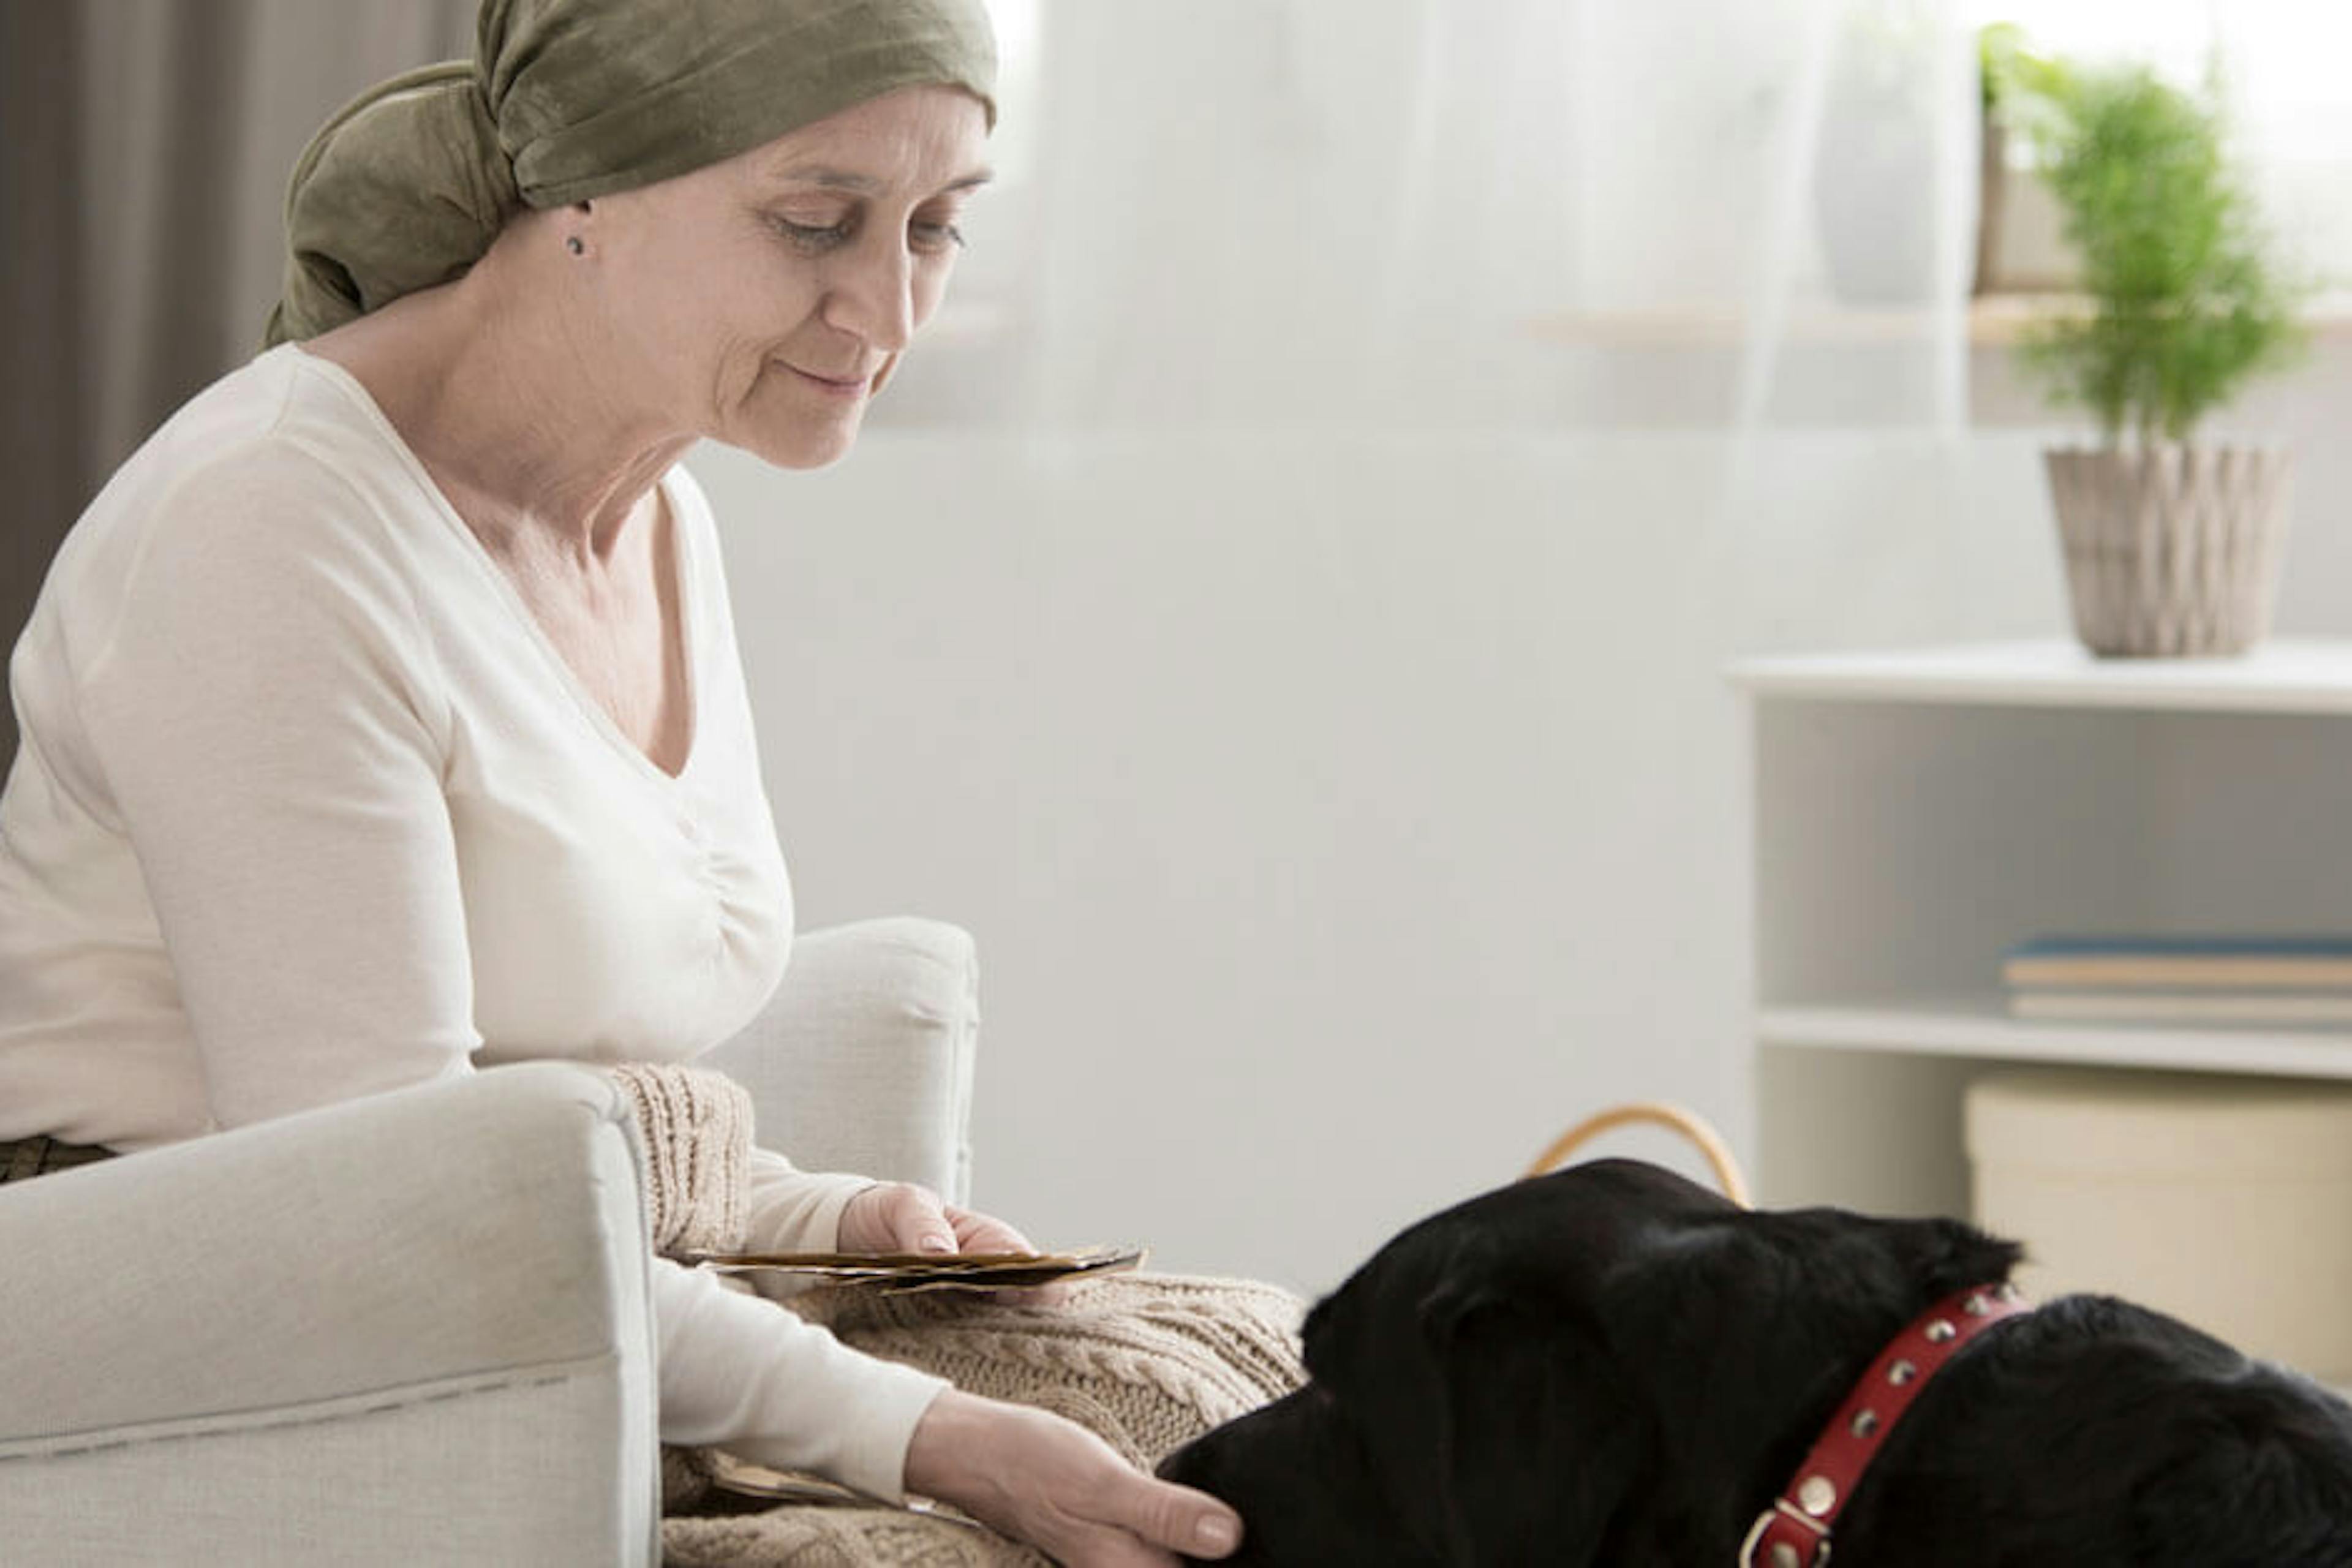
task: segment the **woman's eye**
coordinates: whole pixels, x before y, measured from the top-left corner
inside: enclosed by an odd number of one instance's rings
[[[845,221],[827,226],[812,226],[778,216],[773,221],[785,237],[798,246],[812,252],[829,250],[846,241],[852,234],[851,226]]]
[[[848,217],[830,225],[813,225],[773,215],[770,220],[791,243],[809,255],[822,254],[849,243],[856,236],[857,225]],[[918,254],[935,255],[950,252],[965,244],[961,228],[950,221],[916,219],[908,224],[908,247]]]
[[[946,252],[963,247],[966,241],[960,228],[952,223],[941,221],[918,221],[910,225],[910,244],[919,253],[930,254]]]

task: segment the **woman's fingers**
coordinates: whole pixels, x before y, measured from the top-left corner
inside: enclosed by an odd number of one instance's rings
[[[1216,1499],[1147,1477],[1126,1465],[1106,1448],[1099,1457],[1108,1466],[1096,1468],[1084,1482],[1042,1500],[1022,1533],[1069,1568],[1175,1568],[1178,1553],[1203,1559],[1224,1558],[1237,1548],[1242,1531],[1238,1516]]]
[[[1079,1533],[1061,1545],[1047,1548],[1055,1560],[1066,1568],[1181,1568],[1177,1555],[1171,1552],[1146,1545],[1127,1532],[1083,1527]]]
[[[1205,1493],[1129,1471],[1109,1500],[1110,1521],[1147,1542],[1201,1558],[1216,1559],[1227,1556],[1238,1547],[1242,1532],[1241,1518],[1228,1505]]]
[[[886,1183],[860,1191],[845,1208],[837,1233],[837,1248],[851,1253],[982,1254],[1034,1254],[1038,1250],[1022,1231],[992,1216],[943,1204],[934,1193],[918,1184]],[[1055,1283],[1029,1289],[1004,1292],[1002,1299],[1013,1304],[1037,1307],[1061,1306],[1072,1293],[1068,1284]]]
[[[1034,1253],[1037,1249],[1021,1232],[1004,1222],[987,1215],[948,1205],[943,1212],[961,1250],[969,1253]]]
[[[845,1251],[936,1253],[1034,1253],[1037,1249],[1020,1230],[992,1216],[946,1205],[928,1188],[906,1183],[882,1183],[858,1193],[845,1208],[839,1229],[839,1246]]]
[[[998,1219],[950,1206],[947,1211],[963,1251],[972,1253],[1013,1253],[1034,1254],[1038,1250],[1024,1234]],[[1011,1305],[1043,1308],[1065,1305],[1074,1290],[1068,1282],[1056,1282],[1029,1289],[1002,1291],[998,1299]]]
[[[911,1184],[882,1183],[857,1193],[844,1209],[838,1229],[838,1247],[842,1251],[862,1253],[952,1253],[958,1250],[956,1233],[939,1198],[927,1189]]]
[[[1029,1440],[1024,1471],[1012,1487],[1016,1495],[1026,1493],[1023,1533],[1070,1568],[1172,1568],[1177,1552],[1211,1559],[1227,1556],[1239,1545],[1242,1521],[1229,1506],[1205,1493],[1158,1479],[1131,1467],[1097,1436],[1058,1416],[1024,1410],[1017,1416]]]
[[[907,1458],[908,1488],[955,1502],[1006,1533],[1038,1545],[1069,1568],[1174,1568],[1176,1552],[1208,1559],[1226,1557],[1241,1539],[1240,1520],[1229,1507],[1206,1494],[1159,1480],[1132,1468],[1097,1436],[1060,1417],[1033,1408],[979,1399],[950,1390],[943,1393],[918,1427]]]

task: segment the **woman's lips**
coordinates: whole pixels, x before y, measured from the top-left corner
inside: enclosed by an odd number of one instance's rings
[[[849,399],[862,397],[867,393],[871,377],[845,378],[822,375],[782,362],[777,362],[797,377],[826,395]]]

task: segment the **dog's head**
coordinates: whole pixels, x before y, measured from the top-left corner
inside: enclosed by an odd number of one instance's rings
[[[1245,1518],[1244,1563],[1464,1564],[1539,1560],[1559,1563],[1724,1561],[1870,1355],[1930,1300],[2007,1274],[2017,1250],[1949,1220],[1888,1221],[1829,1210],[1754,1215],[1653,1165],[1608,1160],[1500,1189],[1426,1220],[1398,1237],[1309,1315],[1304,1334],[1308,1385],[1171,1455],[1160,1473],[1226,1498]]]

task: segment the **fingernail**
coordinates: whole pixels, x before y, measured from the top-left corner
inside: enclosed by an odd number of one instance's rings
[[[953,1252],[955,1248],[951,1239],[934,1234],[923,1237],[919,1243],[919,1251],[929,1254],[942,1254]]]
[[[1239,1543],[1239,1531],[1233,1520],[1218,1515],[1208,1515],[1201,1520],[1195,1530],[1196,1542],[1202,1547],[1211,1552],[1221,1553],[1229,1552]]]

